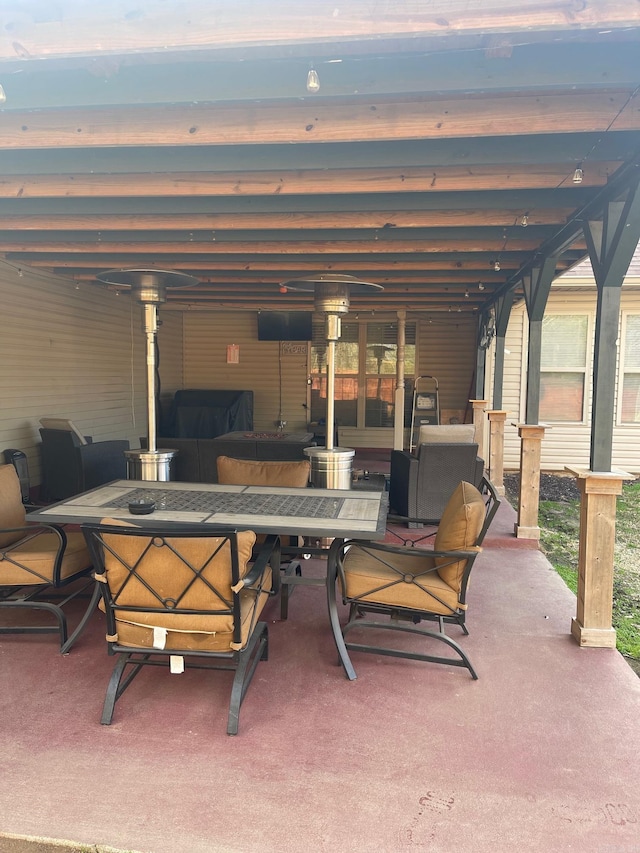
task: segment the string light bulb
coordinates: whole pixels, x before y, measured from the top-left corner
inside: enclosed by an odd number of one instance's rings
[[[574,184],[581,184],[583,180],[584,176],[584,172],[582,168],[582,162],[576,168],[573,175],[573,180],[572,178]]]
[[[483,282],[481,280],[478,284],[478,288],[480,291],[484,291],[485,290],[485,286]]]
[[[521,227],[527,227],[529,223],[528,218],[528,213],[524,213],[521,220]]]
[[[319,77],[317,72],[312,64],[308,72],[306,86],[308,92],[313,93],[317,93],[320,89],[320,82]]]
[[[469,289],[465,290],[464,297],[465,299],[469,299],[470,298]]]
[[[493,267],[496,272],[498,272],[501,270],[501,266],[499,260],[496,260],[494,263]]]

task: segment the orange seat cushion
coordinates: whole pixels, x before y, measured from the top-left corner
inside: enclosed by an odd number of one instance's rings
[[[448,501],[439,524],[434,543],[434,551],[448,551],[477,550],[475,546],[484,523],[486,509],[484,501],[478,489],[470,483],[463,481],[458,485]],[[448,557],[437,557],[436,562],[440,576],[453,590],[459,591],[466,564],[466,559],[452,563]]]
[[[458,603],[457,593],[439,576],[434,559],[427,550],[411,549],[407,554],[384,553],[358,545],[352,545],[344,557],[345,585],[346,597],[393,607],[399,607],[447,615],[456,610]]]

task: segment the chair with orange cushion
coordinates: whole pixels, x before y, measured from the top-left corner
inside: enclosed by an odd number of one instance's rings
[[[228,485],[269,486],[293,488],[305,488],[309,485],[310,471],[310,460],[292,461],[259,461],[220,456],[217,459],[218,483]],[[286,619],[288,615],[288,601],[290,593],[288,578],[294,574],[301,575],[300,560],[290,559],[281,565],[285,578],[281,588],[281,618]],[[289,537],[287,545],[282,546],[281,553],[291,558],[297,557],[304,551],[313,551],[296,537]]]
[[[260,615],[273,587],[273,577],[278,578],[279,540],[269,536],[252,562],[252,553],[256,538],[254,532],[217,529],[205,532],[201,527],[177,527],[175,531],[160,527],[138,527],[106,518],[99,524],[84,524],[82,528],[96,567],[95,576],[102,592],[102,607],[106,613],[108,653],[119,657],[107,688],[101,721],[105,726],[111,723],[116,702],[145,665],[167,665],[172,673],[181,673],[185,668],[222,669],[235,671],[228,716],[227,733],[237,734],[240,707],[259,661],[268,657],[268,630]]]
[[[92,566],[91,559],[82,534],[78,532],[68,532],[56,525],[29,522],[22,499],[19,478],[13,465],[0,466],[0,608],[7,611],[18,608],[45,611],[55,616],[55,625],[32,624],[18,625],[13,622],[0,626],[0,634],[27,633],[59,633],[61,652],[68,652],[79,633],[78,628],[68,640],[67,620],[63,607],[74,598],[90,583],[89,576]],[[56,592],[67,586],[66,594]]]
[[[341,662],[348,678],[355,679],[356,675],[347,650],[353,650],[465,667],[474,679],[478,677],[463,648],[444,633],[445,622],[456,624],[467,634],[465,620],[467,607],[466,596],[470,573],[484,537],[500,502],[494,487],[485,478],[481,491],[468,482],[461,482],[449,499],[436,532],[433,549],[418,547],[410,539],[400,545],[360,540],[335,540],[330,550],[328,587],[330,619]],[[457,657],[434,655],[423,651],[423,646],[387,646],[377,641],[386,630],[419,635],[427,641],[438,640],[454,651]],[[340,588],[343,603],[350,605],[347,625],[341,628],[337,606],[336,585]],[[375,631],[376,644],[346,640],[347,633],[362,630],[369,636]],[[438,630],[422,627],[422,622],[437,623]]]

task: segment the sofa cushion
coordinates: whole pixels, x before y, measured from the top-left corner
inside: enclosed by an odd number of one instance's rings
[[[85,437],[71,420],[60,418],[40,418],[40,424],[43,429],[59,430],[72,433],[77,437],[79,445],[85,445],[88,443]]]
[[[239,459],[220,455],[217,459],[218,483],[228,485],[258,485],[303,488],[308,485],[310,473],[310,464],[309,460],[295,461],[262,461]]]
[[[445,424],[441,425],[422,425],[419,430],[418,437],[418,445],[425,443],[471,443],[475,441],[475,426],[472,424]]]

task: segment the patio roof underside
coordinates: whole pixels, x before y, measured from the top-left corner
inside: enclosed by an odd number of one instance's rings
[[[323,271],[343,273],[382,284],[385,292],[353,297],[352,308],[481,312],[508,289],[520,289],[523,278],[547,256],[557,256],[559,273],[586,255],[583,222],[601,217],[610,201],[623,198],[640,173],[640,6],[609,0],[577,4],[534,2],[411,2],[322,4],[213,2],[113,4],[42,1],[7,10],[0,40],[0,82],[6,94],[0,124],[0,254],[13,268],[25,266],[94,284],[96,274],[112,268],[156,267],[184,271],[198,278],[198,287],[169,293],[171,303],[198,308],[310,308],[311,295],[283,290],[281,282]],[[321,90],[311,95],[305,86],[311,65],[318,72]],[[582,183],[573,182],[576,168],[583,169]]]

